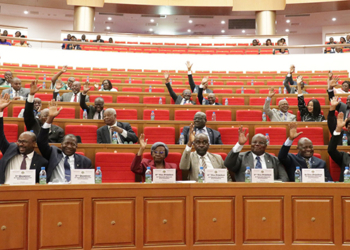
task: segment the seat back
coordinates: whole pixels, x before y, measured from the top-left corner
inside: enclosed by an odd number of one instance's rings
[[[94,102],[96,98],[100,97],[103,98],[104,102],[107,103],[113,103],[113,96],[109,95],[105,95],[99,94],[101,95],[91,95],[89,96],[90,102]]]
[[[339,181],[340,176],[341,172],[341,169],[338,164],[337,165],[331,157],[329,157],[329,164],[330,162],[329,169],[330,173],[333,180],[334,181]]]
[[[262,121],[262,111],[258,110],[237,110],[236,113],[236,121]]]
[[[245,102],[244,98],[238,97],[240,98],[232,97],[224,97],[223,96],[222,101],[224,105],[226,98],[228,101],[228,105],[244,105],[245,103]]]
[[[218,130],[220,133],[223,144],[227,145],[229,144],[233,145],[237,143],[238,141],[238,127],[219,127]],[[249,131],[249,128],[245,127],[243,127],[243,132],[244,130],[246,135]],[[248,141],[244,144],[247,145],[249,144],[249,138]]]
[[[36,93],[35,96],[35,98],[39,98],[43,101],[51,101],[53,98],[53,94],[51,93]]]
[[[97,143],[97,131],[98,127],[95,125],[66,125],[65,128],[65,134],[73,134],[76,136],[80,136],[82,140],[82,143]]]
[[[154,120],[169,120],[169,110],[162,110],[156,109],[158,110],[145,109],[143,113],[143,120],[151,120],[151,112],[153,111],[155,115]]]
[[[260,106],[264,105],[266,98],[262,97],[250,97],[249,101],[249,105],[253,105]]]
[[[117,99],[117,103],[139,103],[139,96],[118,96]]]
[[[308,138],[312,141],[313,145],[324,145],[323,128],[321,127],[298,127],[297,130],[297,132],[303,132],[300,136],[299,138],[303,137],[307,137]],[[294,140],[293,143],[293,145],[297,145],[298,144],[298,140]]]
[[[144,129],[145,139],[148,139],[148,142],[149,144],[157,142],[162,142],[166,144],[175,144],[175,128],[173,127],[145,127]]]
[[[69,108],[65,107],[61,110],[60,114],[55,118],[60,119],[75,119],[75,108]]]
[[[18,139],[18,124],[4,124],[4,133],[8,142],[16,142]]]
[[[210,121],[212,120],[212,115],[214,111],[216,115],[216,121],[232,121],[232,114],[231,110],[206,110],[207,120]]]
[[[24,109],[24,106],[14,106],[13,109],[12,113],[12,117],[18,117],[18,116],[22,109]]]
[[[117,113],[117,119],[120,120],[137,120],[137,110],[135,109],[115,109]]]
[[[284,127],[258,127],[256,128],[255,129],[255,134],[262,133],[260,134],[266,135],[268,132],[270,139],[270,144],[268,145],[283,145],[284,141],[285,142],[287,134],[286,133],[286,128]]]
[[[174,117],[175,115],[175,120],[186,121],[192,121],[194,117],[195,114],[201,110],[175,110],[175,113]]]
[[[162,104],[166,104],[166,100],[165,97],[156,97],[157,96],[151,97],[146,96],[144,97],[143,98],[143,103],[146,104],[159,104],[159,99],[161,98],[162,100]]]

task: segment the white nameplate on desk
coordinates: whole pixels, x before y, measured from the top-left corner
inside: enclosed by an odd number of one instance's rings
[[[305,168],[303,168],[302,171],[302,182],[309,183],[323,183],[325,182],[324,169],[317,169],[309,168],[311,169]]]
[[[274,169],[252,169],[251,173],[252,179],[252,183],[274,183]]]
[[[72,169],[71,172],[71,184],[95,184],[95,170],[93,169]]]
[[[227,169],[206,169],[205,172],[205,182],[208,183],[227,183]]]
[[[176,169],[154,169],[152,170],[153,174],[153,183],[176,183]]]
[[[10,170],[10,185],[35,185],[35,180],[36,170]]]

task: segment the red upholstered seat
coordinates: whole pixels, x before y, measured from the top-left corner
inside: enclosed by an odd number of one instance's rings
[[[227,89],[221,88],[223,89],[213,89],[213,92],[216,93],[227,93],[232,94],[232,92],[233,94],[232,89]]]
[[[228,100],[228,104],[231,105],[244,105],[244,98],[228,97],[224,97],[223,96],[222,101],[224,105],[226,99]]]
[[[227,156],[227,154],[222,152],[217,152],[219,153],[214,153],[212,154],[216,154],[221,156],[223,160],[225,160]]]
[[[269,93],[269,89],[260,89],[259,92],[261,94],[268,94]],[[277,95],[279,92],[279,88],[274,88],[274,91]],[[283,90],[281,87],[281,91],[283,94]]]
[[[105,103],[113,103],[113,96],[108,95],[104,95],[100,94],[101,95],[91,95],[89,96],[90,102],[94,102],[96,98],[100,98],[99,97],[103,98]]]
[[[255,77],[256,76],[240,76],[239,79],[247,79],[248,80],[253,79],[254,81]]]
[[[40,98],[42,102],[43,101],[51,101],[53,98],[53,94],[51,93],[36,93],[35,96],[35,98]]]
[[[272,86],[276,86],[280,85],[283,86],[283,82],[281,81],[267,81],[267,85]]]
[[[257,76],[257,79],[273,79],[273,76]]]
[[[140,87],[123,87],[122,90],[124,92],[142,92],[142,88]]]
[[[323,130],[323,128],[321,127],[298,127],[297,130],[297,132],[303,132],[299,137],[299,138],[303,137],[307,137],[308,138],[312,141],[313,145],[324,145]],[[298,139],[297,139],[293,141],[293,145],[297,145],[298,143]]]
[[[169,120],[169,110],[162,110],[156,109],[158,110],[145,109],[143,113],[143,120],[151,120],[150,115],[151,117],[151,112],[154,111],[155,116],[155,120]]]
[[[327,91],[324,89],[320,89],[316,88],[312,89],[308,88],[306,91],[310,94],[314,93],[315,94],[323,94]]]
[[[71,108],[63,107],[63,108],[60,113],[57,117],[57,119],[59,118],[64,119],[62,118],[69,119],[75,119],[75,108]]]
[[[50,76],[46,76],[46,81],[51,81],[52,77]],[[38,79],[40,80],[44,80],[44,76],[39,76]],[[51,83],[50,82],[50,84],[51,84]]]
[[[340,176],[341,172],[341,169],[338,164],[335,163],[331,157],[329,157],[329,164],[330,162],[329,169],[330,173],[333,180],[334,181],[339,181]]]
[[[216,121],[232,121],[232,114],[231,110],[206,110],[207,120],[210,121],[212,120],[212,115],[214,111],[216,115]]]
[[[236,121],[262,121],[262,111],[258,110],[237,110],[236,113]]]
[[[3,111],[3,117],[7,117],[8,115],[8,108],[5,108]]]
[[[194,117],[195,114],[201,110],[196,110],[192,109],[194,110],[175,110],[175,120],[188,121],[192,121]]]
[[[159,99],[162,98],[162,104],[166,104],[166,100],[165,97],[150,97],[147,96],[143,97],[143,103],[146,104],[159,104]]]
[[[250,97],[249,101],[249,105],[260,105],[258,106],[264,105],[266,98],[264,97]]]
[[[148,84],[146,85],[151,84],[153,85],[154,84],[163,84],[163,82],[159,80],[145,80],[145,84]]]
[[[24,109],[24,106],[14,106],[13,109],[12,113],[12,117],[18,117],[18,116],[22,109]]]
[[[151,92],[157,93],[161,93],[165,92],[164,88],[162,88],[152,87]],[[146,92],[150,92],[148,87],[146,90]]]
[[[98,127],[95,125],[66,125],[65,128],[65,134],[73,134],[76,136],[80,136],[82,140],[82,143],[97,143],[97,131]]]
[[[139,103],[139,96],[118,96],[117,99],[117,103]]]
[[[31,70],[25,70],[21,69],[17,69],[15,70],[14,71],[14,72],[19,73],[30,73],[33,71]],[[18,75],[17,76],[18,78]]]
[[[226,85],[239,86],[245,85],[245,83],[240,81],[228,81],[227,80]]]
[[[10,142],[16,142],[18,139],[18,124],[4,124],[4,133],[6,137],[6,139]]]
[[[151,144],[155,143],[156,142],[162,142],[166,144],[175,144],[175,128],[173,127],[144,127],[145,140],[146,139],[148,139],[148,143]]]
[[[313,97],[309,97],[311,98],[304,98],[306,105],[307,105],[309,101],[313,99],[317,99],[319,102],[321,106],[326,104],[325,99],[324,97],[315,97],[317,98]],[[325,91],[324,89],[323,91]]]
[[[142,80],[136,80],[132,79],[130,80],[131,82],[130,83],[141,84],[142,84]],[[128,83],[129,83],[129,81],[129,79],[127,79],[123,82]]]
[[[268,133],[270,138],[270,145],[280,145],[282,146],[285,141],[287,137],[286,132],[286,128],[284,127],[258,127],[256,128],[255,129],[255,134],[262,133],[260,134],[266,135],[266,133]]]
[[[95,156],[95,167],[100,166],[103,173],[102,178],[103,183],[119,182],[135,182],[135,175],[130,169],[131,164],[135,156],[135,153],[116,153],[98,152]]]
[[[250,89],[244,88],[244,94],[255,94],[255,92],[256,94],[255,89]],[[236,89],[236,93],[238,94],[241,93],[241,89]]]
[[[308,85],[327,85],[327,81],[309,81]],[[323,89],[324,92],[323,93],[326,91]]]
[[[184,90],[188,89],[186,88],[173,88],[173,90],[174,92],[179,94],[180,92],[182,94]]]
[[[115,109],[117,113],[117,119],[120,120],[137,120],[137,110],[135,109]]]
[[[238,131],[239,127],[219,127],[218,130],[220,133],[223,144],[236,144],[238,141]],[[243,131],[247,131],[245,133],[246,135],[249,131],[249,128],[245,127],[243,127]],[[244,144],[247,145],[249,144],[249,140]]]
[[[25,79],[30,80],[35,80],[36,78],[36,76],[26,75],[18,75],[15,77],[17,77],[22,80],[22,79],[25,80]]]
[[[277,98],[276,99],[276,105],[278,105],[279,101],[285,99],[286,99],[289,105],[298,105],[298,101],[297,96],[293,96],[295,97],[287,97],[281,98],[283,97]]]
[[[55,66],[53,65],[40,65],[39,68],[44,68],[55,69]]]

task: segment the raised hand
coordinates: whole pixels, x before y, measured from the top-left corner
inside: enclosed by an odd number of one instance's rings
[[[4,112],[2,111],[11,103],[9,94],[7,92],[4,96],[0,96],[0,112]]]
[[[290,66],[290,72],[289,70],[290,74],[293,74],[295,71],[295,66],[293,65]]]
[[[60,89],[63,87],[63,83],[60,81],[56,81],[55,86],[55,88],[59,90]]]
[[[295,122],[291,122],[289,125],[289,138],[290,140],[294,140],[296,138],[301,134],[304,132],[299,132],[298,134],[297,129],[297,123]]]
[[[209,77],[208,76],[204,76],[201,83],[203,85],[207,83],[208,83],[208,79]]]
[[[37,93],[41,87],[42,86],[38,86],[38,81],[36,80],[34,81],[32,81],[30,85],[30,95],[35,95],[35,93]]]
[[[271,98],[275,95],[275,92],[273,87],[271,87],[269,91],[268,97]]]
[[[342,132],[342,130],[345,125],[346,121],[344,119],[344,114],[345,113],[341,112],[338,114],[337,121],[337,126],[335,131],[338,132]]]
[[[86,95],[87,93],[91,88],[89,82],[86,81],[83,88],[83,94]]]
[[[339,103],[338,98],[340,97],[334,96],[330,101],[330,111],[331,111],[335,110],[337,106]]]
[[[62,109],[62,107],[61,107],[58,109],[56,101],[53,98],[49,103],[49,114],[48,116],[52,118],[53,118],[57,117]]]
[[[336,77],[332,79],[329,81],[329,89],[333,89],[334,87],[338,85],[339,77]]]
[[[146,148],[148,139],[145,140],[145,135],[142,133],[139,138],[140,148],[145,149]]]
[[[332,71],[329,71],[328,74],[328,79],[331,80],[333,76],[333,75]]]
[[[186,62],[186,66],[189,72],[190,70],[191,72],[191,69],[193,65],[194,64],[192,64],[188,61]]]
[[[249,134],[248,132],[246,136],[245,134],[246,132],[246,128],[243,132],[243,126],[240,126],[239,130],[238,131],[238,143],[243,146],[248,140],[249,136]]]
[[[165,72],[164,75],[165,82],[168,83],[170,78],[170,76],[169,72]]]
[[[61,71],[64,73],[67,71],[67,65],[66,65],[62,67]]]
[[[301,85],[302,80],[303,82],[303,77],[302,76],[298,76],[297,79],[297,84],[300,85]]]
[[[189,133],[188,146],[192,147],[192,145],[194,141],[195,137],[194,125],[192,122],[189,127]]]

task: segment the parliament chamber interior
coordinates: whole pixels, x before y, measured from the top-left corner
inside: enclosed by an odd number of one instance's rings
[[[187,2],[175,1],[165,4],[159,1],[56,0],[38,3],[15,0],[11,3],[0,0],[0,128],[0,249],[265,249],[341,249],[350,245],[350,202],[349,191],[350,173],[347,168],[350,164],[350,79],[349,75],[350,29],[347,18],[350,13],[350,3],[343,1],[264,0]],[[161,182],[156,175],[158,169],[169,170],[171,180]],[[323,173],[313,181],[307,181],[306,169]],[[212,169],[226,173],[219,181],[209,178]],[[271,182],[256,176],[258,172],[270,174]],[[32,185],[17,176],[31,174]],[[80,179],[85,173],[95,184]],[[299,168],[306,173],[301,179]]]

